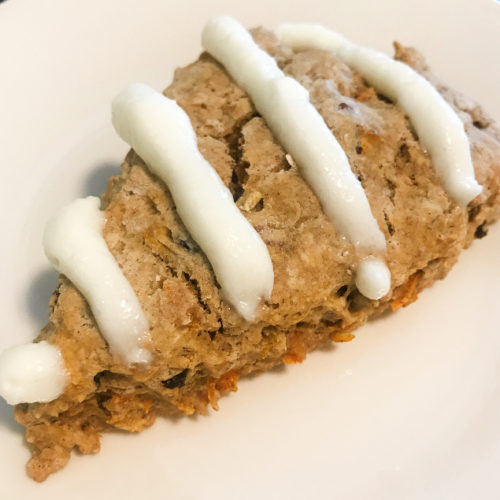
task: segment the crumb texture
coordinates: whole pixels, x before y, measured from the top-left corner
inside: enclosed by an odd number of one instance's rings
[[[354,288],[353,271],[356,264],[353,246],[336,232],[292,159],[278,144],[247,96],[211,57],[203,53],[197,62],[176,71],[173,82],[164,93],[187,111],[198,138],[199,148],[233,194],[236,204],[267,244],[274,266],[275,284],[271,300],[262,303],[255,323],[246,323],[223,299],[209,263],[180,221],[167,187],[147,169],[143,161],[131,150],[125,159],[120,175],[111,179],[103,196],[107,220],[103,236],[136,293],[151,326],[151,346],[155,359],[147,369],[134,369],[111,356],[83,297],[63,275],[50,302],[50,321],[38,337],[60,347],[71,378],[64,395],[51,403],[18,405],[15,410],[16,419],[26,426],[26,438],[33,452],[27,471],[38,482],[65,465],[75,447],[83,453],[98,453],[100,432],[114,428],[137,432],[153,424],[157,416],[204,414],[209,406],[216,408],[220,395],[236,390],[238,378],[282,363],[293,364],[302,361],[308,352],[333,341],[340,342],[352,340],[352,331],[369,318],[412,303],[423,288],[444,277],[465,247],[486,234],[488,225],[499,217],[500,157],[500,134],[498,128],[476,103],[445,86],[433,76],[417,51],[395,44],[396,58],[410,65],[431,81],[460,115],[470,140],[477,178],[485,189],[464,211],[448,198],[405,113],[366,84],[359,75],[324,51],[293,52],[280,46],[274,36],[261,28],[251,32],[258,43],[275,58],[282,69],[309,89],[311,100],[344,149],[367,194],[374,215],[387,240],[387,261],[393,277],[390,293],[380,301],[367,300]]]

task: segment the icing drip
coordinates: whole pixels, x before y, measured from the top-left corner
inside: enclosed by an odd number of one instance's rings
[[[14,346],[7,349],[0,354],[0,395],[11,405],[21,403],[44,402],[51,401],[61,395],[68,380],[61,354],[57,347],[45,341],[41,342]]]
[[[143,84],[134,84],[125,89],[113,102],[113,125],[118,133],[144,160],[152,171],[162,179],[168,187],[175,202],[178,214],[193,238],[205,253],[221,286],[223,295],[245,319],[253,321],[257,307],[262,298],[270,298],[274,281],[273,265],[266,246],[256,231],[240,212],[234,202],[232,196],[215,171],[198,150],[196,136],[186,113],[173,101]]]
[[[118,264],[110,252],[102,235],[102,231],[105,221],[103,212],[99,209],[101,200],[96,197],[88,197],[84,199],[78,199],[63,208],[46,226],[43,238],[44,250],[52,265],[60,272],[67,276],[84,296],[89,304],[100,330],[110,347],[111,351],[122,357],[128,363],[148,363],[151,359],[151,354],[143,345],[150,339],[149,326],[134,291],[122,272]]]
[[[225,66],[226,70],[251,97],[256,108],[284,147],[293,157],[304,177],[318,197],[325,212],[340,232],[348,237],[360,254],[382,254],[386,248],[385,238],[372,214],[365,192],[351,169],[346,155],[318,112],[310,102],[308,91],[294,79],[285,75],[279,68],[274,59],[256,45],[249,33],[234,19],[224,16],[212,19],[203,30],[202,41],[204,48]],[[385,272],[372,273],[374,266],[365,266],[361,269],[362,279],[357,274],[356,283],[361,293],[372,299],[380,299],[390,290],[390,272],[382,260],[372,257],[379,268],[385,268]]]
[[[419,137],[420,142],[429,152],[435,168],[442,180],[444,188],[454,201],[464,207],[481,192],[482,188],[475,179],[468,139],[462,122],[453,109],[427,80],[406,64],[393,60],[384,54],[371,49],[355,45],[338,34],[319,25],[309,24],[283,24],[278,30],[278,35],[282,42],[295,50],[312,49],[321,49],[329,51],[336,57],[352,67],[380,92],[394,101],[407,113]]]
[[[375,300],[384,296],[390,288],[391,280],[390,272],[385,263],[378,259],[371,257],[369,257],[362,260],[358,267],[355,280],[357,288],[365,297]]]

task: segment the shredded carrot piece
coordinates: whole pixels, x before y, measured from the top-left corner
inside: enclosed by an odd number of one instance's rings
[[[173,403],[176,407],[186,415],[191,415],[195,413],[195,407],[188,401],[178,400],[174,400]],[[197,413],[204,414],[200,409]]]
[[[230,370],[225,373],[218,379],[210,378],[207,384],[207,395],[208,401],[212,408],[217,411],[219,409],[218,404],[218,400],[222,393],[231,392],[229,391],[236,392],[237,390],[237,382],[239,378],[239,373],[235,370]]]
[[[208,400],[211,406],[214,410],[218,411],[219,407],[218,406],[218,400],[220,396],[219,392],[216,388],[216,382],[212,379],[208,382],[207,387],[207,394]]]
[[[374,133],[366,132],[362,134],[360,139],[360,143],[362,151],[366,152],[375,150],[380,149],[381,142],[382,140],[380,135]]]
[[[346,332],[336,332],[332,334],[331,339],[332,341],[337,342],[348,342],[355,338],[355,337],[352,333]]]
[[[145,400],[143,402],[145,414],[147,414],[149,413],[153,403],[153,401],[149,399]]]
[[[377,95],[374,89],[370,87],[365,90],[357,97],[357,101],[359,102],[363,102],[376,98]]]
[[[216,382],[216,388],[221,392],[235,392],[238,390],[237,386],[237,382],[239,378],[239,373],[235,370],[230,370],[222,375]]]
[[[288,353],[284,355],[283,354],[282,360],[284,363],[290,365],[300,363],[306,358],[305,354],[294,353],[292,352],[293,353]]]
[[[295,364],[300,363],[306,359],[307,350],[303,342],[299,331],[294,331],[296,332],[291,333],[288,339],[288,349],[286,353],[282,356],[282,361],[286,364]]]
[[[143,398],[128,394],[114,394],[105,404],[107,410],[112,413],[106,422],[116,427],[130,431],[139,431],[151,425],[155,421],[156,415],[151,409],[153,404],[153,400],[149,398]]]
[[[406,307],[417,299],[418,295],[416,288],[418,282],[420,278],[420,271],[411,276],[406,285],[402,285],[406,287],[405,288],[401,296],[392,301],[391,306],[392,310],[395,311],[402,307]]]

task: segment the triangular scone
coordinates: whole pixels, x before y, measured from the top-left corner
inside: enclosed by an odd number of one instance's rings
[[[278,364],[301,362],[308,352],[332,341],[350,340],[352,329],[386,310],[410,304],[421,289],[446,275],[461,251],[476,237],[485,236],[487,226],[499,216],[500,154],[500,132],[476,104],[435,81],[416,51],[397,45],[396,56],[429,77],[462,118],[471,143],[477,180],[484,186],[483,193],[463,210],[450,200],[404,114],[345,65],[323,50],[294,53],[280,46],[273,35],[261,29],[252,31],[256,41],[276,59],[282,69],[309,89],[311,99],[340,142],[365,190],[374,214],[387,239],[387,259],[392,275],[392,290],[382,301],[369,301],[355,290],[352,272],[355,252],[345,238],[340,238],[288,154],[277,143],[247,96],[212,58],[204,53],[196,63],[176,71],[174,81],[166,91],[188,114],[196,131],[200,150],[232,192],[239,208],[267,244],[274,265],[275,283],[271,300],[262,304],[255,323],[247,323],[223,300],[209,263],[179,219],[168,191],[132,150],[127,156],[120,175],[111,179],[103,197],[107,219],[104,234],[108,246],[133,287],[151,326],[153,361],[147,369],[134,370],[111,356],[83,297],[63,275],[50,303],[50,321],[37,340],[46,339],[60,348],[71,380],[63,395],[51,403],[18,405],[15,410],[16,419],[24,425],[33,456],[28,465],[29,476],[40,481],[65,465],[74,446],[86,454],[99,451],[99,433],[113,427],[137,432],[151,425],[157,417],[206,412],[208,404],[216,409],[219,396],[235,389],[238,377],[268,369]]]

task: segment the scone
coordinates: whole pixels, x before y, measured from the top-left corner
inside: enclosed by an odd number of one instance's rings
[[[407,113],[329,50],[311,48],[295,51],[269,31],[259,28],[251,31],[254,41],[276,61],[281,71],[307,89],[311,103],[339,144],[365,194],[377,226],[384,238],[386,248],[372,250],[390,272],[390,284],[381,297],[373,298],[361,293],[356,271],[367,256],[326,213],[321,199],[304,177],[303,167],[282,143],[248,94],[214,57],[204,52],[196,62],[176,71],[172,84],[163,92],[186,112],[197,137],[198,149],[230,191],[237,208],[264,243],[272,264],[273,280],[270,296],[262,295],[253,315],[242,313],[222,287],[214,265],[179,215],[169,187],[133,149],[122,164],[121,174],[111,179],[103,196],[105,224],[101,235],[137,298],[150,329],[142,346],[150,356],[143,362],[132,363],[111,350],[96,321],[96,313],[80,290],[63,273],[50,302],[50,321],[34,342],[45,341],[59,350],[67,376],[61,394],[51,401],[22,403],[15,407],[15,418],[26,427],[26,437],[33,455],[28,465],[28,474],[39,482],[65,465],[75,447],[85,454],[98,452],[100,433],[112,428],[137,432],[153,424],[157,416],[205,414],[224,393],[236,390],[238,378],[280,365],[301,362],[307,353],[332,341],[351,341],[354,330],[368,319],[412,303],[422,289],[445,276],[474,238],[482,238],[500,213],[500,131],[477,104],[438,81],[417,51],[395,43],[395,58],[425,77],[459,116],[469,140],[476,181],[483,189],[466,204],[456,200],[449,192]]]

